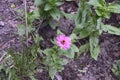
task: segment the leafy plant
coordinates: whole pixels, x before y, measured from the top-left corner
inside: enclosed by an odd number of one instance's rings
[[[54,20],[58,21],[60,19],[61,15],[61,13],[59,9],[59,7],[62,3],[62,0],[35,0],[34,4],[37,6],[38,6],[40,16],[41,20],[44,20],[42,21],[46,20],[51,27],[54,28],[58,25],[58,22],[56,23],[54,23]],[[53,26],[53,24],[54,24],[54,25]]]
[[[54,19],[58,20],[60,17],[60,12],[58,8],[62,3],[61,1],[63,0],[35,0],[35,5],[39,6],[40,10],[40,16],[43,18],[49,18],[50,16],[54,18],[52,19]]]
[[[78,12],[77,12],[75,20],[74,18],[75,23],[76,27],[75,26],[74,33],[77,34],[78,34],[80,39],[84,38],[89,37],[89,46],[92,59],[93,57],[96,61],[97,59],[97,58],[100,52],[99,42],[98,38],[100,34],[101,35],[104,32],[109,32],[107,33],[113,34],[120,35],[120,29],[115,27],[116,26],[106,25],[101,21],[105,18],[109,18],[110,16],[110,14],[111,12],[116,13],[120,13],[120,10],[117,9],[120,7],[120,5],[113,3],[106,3],[105,0],[91,0],[88,2],[85,0],[81,0],[79,4]],[[87,46],[86,49],[88,48]]]
[[[54,45],[52,48],[47,49],[46,48],[43,52],[45,56],[43,58],[43,63],[46,65],[49,72],[50,77],[53,79],[54,79],[55,75],[59,72],[60,72],[64,69],[64,65],[65,65],[69,62],[67,58],[72,58],[73,60],[75,53],[75,52],[79,52],[79,49],[77,48],[78,47],[73,44],[72,44],[70,48],[66,50],[63,48],[62,50],[58,45],[57,47],[55,42]]]
[[[0,59],[0,69],[0,79],[9,80],[20,80],[25,78],[23,77],[28,77],[34,80],[34,72],[38,67],[39,63],[37,62],[38,56],[39,54],[42,58],[42,64],[44,64],[46,69],[49,71],[49,74],[52,79],[54,79],[55,75],[63,70],[65,65],[69,62],[69,59],[73,59],[75,57],[75,53],[77,53],[78,57],[81,53],[85,53],[89,51],[90,51],[91,55],[96,61],[98,57],[100,52],[99,39],[99,35],[100,35],[105,32],[107,32],[111,34],[120,35],[120,29],[110,25],[106,24],[104,24],[103,19],[108,18],[110,18],[110,14],[113,13],[120,13],[120,6],[119,4],[111,3],[106,3],[105,0],[90,0],[88,1],[84,0],[80,0],[78,10],[76,14],[68,14],[64,12],[59,10],[59,6],[64,2],[61,0],[35,0],[34,4],[37,6],[33,12],[26,12],[26,29],[24,25],[22,25],[18,26],[18,31],[19,35],[23,38],[24,34],[29,34],[30,35],[26,37],[26,42],[28,45],[28,38],[31,37],[32,43],[33,44],[29,46],[24,45],[20,52],[15,52],[11,51],[7,53],[4,54]],[[40,27],[45,26],[40,24],[44,22],[45,22],[45,25],[50,25],[51,27],[55,29],[55,28],[60,25],[59,20],[63,14],[65,17],[73,20],[76,26],[73,32],[70,36],[67,36],[62,33],[58,30],[58,33],[56,39],[50,41],[53,43],[53,46],[44,50],[41,50],[39,45],[39,41],[43,39],[39,36],[37,32]],[[88,37],[89,38],[89,42],[83,45],[79,48],[73,43],[75,42],[79,39],[87,38]],[[33,24],[36,19],[40,21],[39,27],[33,25]],[[12,67],[7,64],[7,63],[10,59],[12,63]],[[114,65],[113,73],[114,72],[119,68]],[[26,33],[25,32],[28,28],[28,32]],[[71,0],[66,0],[69,1],[73,1]],[[119,74],[119,72],[116,73]]]
[[[21,49],[21,52],[13,52],[13,50],[9,50],[9,51],[4,53],[2,57],[0,59],[1,59],[0,64],[1,64],[0,67],[0,76],[2,77],[0,77],[2,80],[6,79],[5,80],[7,79],[8,80],[24,80],[25,77],[32,78],[30,79],[35,80],[34,75],[35,70],[39,68],[36,66],[40,65],[38,64],[39,62],[37,60],[38,57],[37,54],[40,53],[40,49],[39,49],[38,45],[34,45],[30,47],[28,48],[30,49],[28,49],[24,47]]]
[[[110,14],[111,12],[116,13],[120,13],[120,8],[119,10],[120,6],[120,5],[113,3],[106,3],[105,0],[91,0],[87,3],[89,4],[93,6],[94,6],[94,8],[96,12],[97,15],[104,18],[109,18],[110,16]]]

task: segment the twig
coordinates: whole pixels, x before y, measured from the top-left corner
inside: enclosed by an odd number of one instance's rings
[[[28,39],[27,41],[28,37],[28,25],[27,21],[28,23],[27,16],[27,5],[26,0],[24,0],[25,13],[25,30],[26,42],[28,48]]]

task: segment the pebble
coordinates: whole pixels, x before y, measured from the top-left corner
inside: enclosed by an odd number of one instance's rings
[[[3,28],[5,24],[3,21],[0,21],[0,28]]]

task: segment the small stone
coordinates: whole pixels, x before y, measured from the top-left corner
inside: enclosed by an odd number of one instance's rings
[[[0,21],[0,28],[4,27],[5,23],[2,21]]]
[[[12,3],[11,6],[11,8],[15,8],[16,7],[14,3]]]

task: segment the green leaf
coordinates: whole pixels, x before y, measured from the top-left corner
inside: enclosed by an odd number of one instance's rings
[[[64,11],[60,12],[68,19],[72,20],[76,19],[74,18],[75,16],[75,14],[65,13]]]
[[[51,49],[46,49],[42,52],[45,52],[43,53],[47,55],[47,56],[51,54]]]
[[[53,80],[57,72],[57,69],[54,67],[49,67],[49,74],[52,80]]]
[[[81,40],[83,38],[85,38],[89,36],[91,32],[86,28],[85,29],[81,29],[80,32],[80,36]]]
[[[61,62],[58,62],[62,65],[66,65],[68,62],[68,60],[64,59],[60,59],[59,61]]]
[[[60,11],[57,9],[55,9],[51,11],[50,14],[53,18],[53,19],[58,20],[60,19],[61,15]]]
[[[74,33],[73,32],[70,36],[71,40],[74,40],[78,39],[77,35]]]
[[[91,13],[91,9],[90,6],[84,3],[82,4],[82,2],[78,10],[77,14],[76,14],[76,16],[75,16],[75,24],[77,28],[79,28],[81,29],[85,27],[86,21],[88,23],[87,19],[88,19],[89,16],[88,16]],[[84,4],[84,5],[83,5]]]
[[[78,53],[80,56],[81,53],[85,53],[89,51],[90,45],[89,43],[85,44],[79,47],[81,48],[79,50],[81,51]]]
[[[115,26],[107,25],[102,24],[102,30],[111,34],[120,35],[120,28],[116,28]]]
[[[31,13],[33,14],[28,13],[28,16],[27,14],[29,21],[30,19],[32,23],[35,19],[39,19],[40,16],[38,8],[35,8],[33,12]]]
[[[76,45],[72,45],[71,48],[74,52],[79,52],[79,50],[77,46]]]
[[[99,42],[97,37],[95,36],[93,36],[91,35],[89,40],[90,44],[90,49],[91,57],[95,59],[96,61],[98,57],[98,56],[100,52],[100,48],[98,44]]]
[[[99,2],[99,0],[89,0],[88,4],[96,7],[102,7],[102,6]]]
[[[120,5],[118,4],[109,3],[109,4],[108,8],[110,12],[116,13],[120,13]]]
[[[47,11],[51,10],[52,8],[53,7],[49,4],[46,4],[44,10]]]
[[[35,0],[34,3],[34,5],[38,6],[42,4],[43,2],[43,0]]]
[[[36,79],[35,78],[33,75],[29,75],[30,79],[33,80],[38,80]]]
[[[57,2],[55,3],[57,7],[58,6],[59,6],[63,4],[63,2]]]
[[[62,50],[59,52],[64,53],[62,54],[69,58],[74,58],[74,54],[75,54],[74,50],[70,48],[70,49],[66,51],[67,50]]]
[[[102,20],[100,17],[98,20],[97,18],[97,23],[96,28],[99,32],[99,35],[102,34],[101,26]]]
[[[57,35],[64,34],[58,29],[57,31]]]

